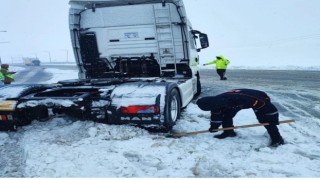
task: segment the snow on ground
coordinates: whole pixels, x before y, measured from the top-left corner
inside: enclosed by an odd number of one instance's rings
[[[276,148],[268,148],[269,138],[263,127],[250,128],[237,130],[238,137],[221,140],[212,138],[213,134],[207,133],[179,138],[166,138],[165,134],[149,132],[139,128],[126,125],[108,125],[85,121],[76,121],[68,118],[58,117],[46,122],[35,121],[31,125],[20,128],[17,132],[0,132],[0,143],[1,149],[0,168],[5,170],[0,173],[0,177],[86,177],[97,178],[102,177],[106,178],[117,177],[150,177],[154,178],[163,177],[252,177],[269,178],[276,177],[280,178],[319,177],[320,173],[319,125],[319,118],[308,123],[300,122],[280,125],[279,128],[287,144]],[[181,118],[174,128],[174,132],[186,132],[204,130],[209,129],[209,112],[202,111],[192,102],[183,112]],[[252,110],[244,110],[239,112],[234,121],[236,125],[241,125],[257,123]],[[55,74],[64,74],[62,70],[54,70]],[[55,82],[60,79],[56,77],[51,81]],[[289,118],[281,116],[282,120]]]
[[[61,80],[72,79],[78,79],[78,71],[76,70],[62,70],[50,68],[46,68],[45,71],[49,73],[52,73],[54,76],[48,81],[44,83],[55,83]]]

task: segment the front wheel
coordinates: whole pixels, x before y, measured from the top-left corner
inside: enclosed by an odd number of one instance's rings
[[[167,130],[171,130],[172,128],[175,124],[178,119],[179,119],[181,111],[181,107],[180,96],[177,90],[178,89],[172,89],[168,94],[166,100],[165,110],[164,114],[165,118],[165,122],[164,126],[165,126]]]

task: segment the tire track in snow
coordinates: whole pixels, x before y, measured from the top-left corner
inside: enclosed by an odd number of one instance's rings
[[[282,113],[287,116],[302,117],[306,117],[310,118],[315,117],[320,117],[320,113],[316,108],[320,101],[320,98],[316,96],[299,94],[297,93],[286,93],[272,92],[272,96],[274,96],[270,99],[274,99],[273,101],[277,106]]]

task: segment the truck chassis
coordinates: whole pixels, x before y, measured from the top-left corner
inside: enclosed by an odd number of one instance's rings
[[[46,120],[55,115],[65,115],[74,117],[80,120],[89,120],[102,123],[111,124],[127,124],[142,125],[145,127],[156,127],[162,130],[170,130],[174,125],[180,115],[182,105],[179,88],[178,84],[160,78],[148,79],[131,79],[125,78],[121,79],[109,78],[96,80],[73,80],[61,81],[53,85],[16,85],[4,86],[0,88],[0,92],[6,92],[12,88],[24,87],[17,94],[0,101],[0,129],[5,130],[13,130],[20,126],[28,125],[34,120]],[[123,93],[123,89],[135,92],[143,90],[133,97],[127,96]],[[148,91],[152,89],[160,90],[156,92]],[[149,99],[143,103],[139,101]],[[183,84],[185,82],[179,81]]]

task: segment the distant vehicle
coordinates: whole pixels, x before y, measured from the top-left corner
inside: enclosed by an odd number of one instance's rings
[[[27,58],[23,58],[23,61],[26,66],[40,66],[41,61],[37,58],[31,58],[25,57]]]
[[[40,62],[41,64],[40,60],[36,59],[34,59],[33,61],[32,59],[32,64],[35,66],[40,66]]]

